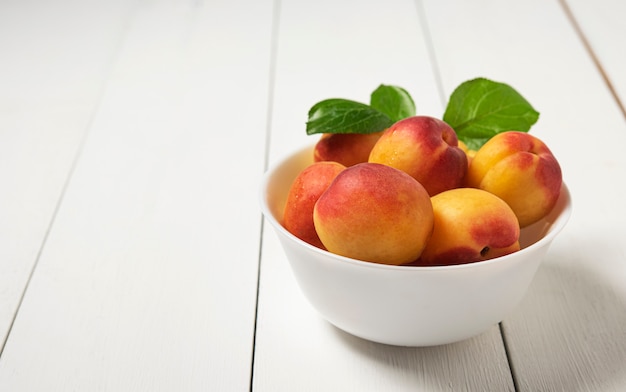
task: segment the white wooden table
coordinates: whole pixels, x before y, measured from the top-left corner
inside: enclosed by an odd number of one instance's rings
[[[512,1],[410,0],[229,1],[121,0],[1,1],[0,12],[0,391],[626,391],[626,71],[626,2],[615,0]],[[567,227],[554,242],[523,303],[499,325],[468,341],[430,348],[399,348],[372,343],[345,334],[322,320],[301,295],[272,229],[263,223],[258,202],[258,185],[266,166],[313,140],[303,129],[309,107],[319,100],[333,96],[368,101],[370,92],[381,83],[403,86],[414,96],[419,113],[441,117],[448,95],[460,82],[480,76],[512,84],[542,113],[532,132],[547,142],[561,163],[574,200],[574,213]]]

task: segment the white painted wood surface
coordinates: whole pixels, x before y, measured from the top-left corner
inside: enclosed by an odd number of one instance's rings
[[[111,1],[105,5],[95,1],[40,2],[35,4],[18,1],[4,1],[0,6],[0,184],[0,295],[0,347],[3,346],[24,289],[44,241],[84,135],[92,120],[111,67],[125,33],[126,25],[134,7],[133,2]]]
[[[146,1],[139,4],[129,24],[88,131],[88,135],[0,360],[0,391],[75,390],[148,391],[245,390],[250,384],[261,220],[254,187],[263,171],[273,5],[270,1],[248,2],[245,9],[231,1],[211,2]]]
[[[259,391],[417,391],[479,389],[485,385],[491,385],[498,391],[514,390],[498,327],[475,339],[455,345],[422,349],[398,349],[354,338],[322,321],[300,293],[285,257],[270,226],[266,225],[264,232],[253,389]],[[280,22],[270,150],[270,163],[293,151],[294,146],[314,143],[318,137],[305,135],[306,112],[315,102],[328,97],[341,97],[369,103],[369,94],[381,83],[404,86],[415,99],[418,112],[441,117],[443,109],[416,6],[413,2],[404,0],[383,2],[335,1],[328,0],[303,4],[297,1],[282,1]]]
[[[620,44],[626,36],[626,25],[623,20],[626,13],[626,3],[618,0],[606,0],[590,2],[583,0],[567,0],[566,4],[581,32],[584,40],[586,41],[597,60],[601,69],[606,75],[618,98],[622,105],[626,105],[626,74],[623,69],[626,63],[626,52]]]
[[[0,334],[6,342],[0,356],[0,391],[246,391],[379,391],[620,391],[626,389],[626,232],[624,222],[626,120],[560,1],[385,1],[195,1],[151,0],[138,2],[58,1],[0,1],[0,272]],[[448,95],[459,82],[481,75],[513,84],[542,114],[532,131],[548,143],[561,162],[574,199],[574,213],[567,227],[554,243],[523,303],[498,327],[465,342],[432,348],[399,348],[370,343],[341,332],[321,319],[302,297],[270,225],[262,226],[256,191],[265,165],[316,139],[305,134],[306,113],[314,102],[333,96],[365,101],[380,83],[402,85],[414,96],[419,113],[440,116]],[[567,0],[567,5],[618,95],[624,98],[626,60],[622,49],[624,4],[617,1]]]
[[[564,170],[564,177],[573,194],[574,212],[568,225],[554,244],[520,308],[502,323],[518,391],[617,391],[626,388],[626,289],[625,206],[626,190],[622,179],[626,169],[626,155],[622,152],[626,141],[625,120],[559,3],[539,1],[515,2],[489,2],[479,9],[460,1],[453,13],[439,2],[427,2],[427,16],[433,32],[433,39],[447,92],[458,81],[480,72],[493,78],[509,82],[518,88],[541,113],[539,121],[531,131],[546,141],[557,156]],[[462,42],[445,27],[444,21],[465,32]],[[473,23],[486,14],[493,16],[485,23]],[[617,51],[621,45],[621,40],[615,38],[611,43]]]

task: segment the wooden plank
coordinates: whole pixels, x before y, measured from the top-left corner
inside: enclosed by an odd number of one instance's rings
[[[29,276],[36,260],[82,139],[97,106],[101,92],[133,6],[133,2],[61,1],[35,4],[16,1],[2,1],[0,5],[0,112],[0,181],[1,185],[0,210],[0,348],[3,346]]]
[[[626,53],[623,49],[622,41],[626,35],[626,26],[623,22],[623,17],[626,13],[626,3],[613,0],[607,0],[591,2],[576,0],[563,1],[565,9],[569,11],[585,42],[591,49],[602,70],[608,79],[608,83],[620,102],[625,116],[626,96],[626,76],[623,71],[626,66]]]
[[[573,196],[574,212],[569,224],[552,246],[523,304],[502,324],[519,391],[591,390],[596,391],[622,390],[626,375],[626,312],[626,248],[623,242],[626,188],[621,178],[626,170],[626,156],[622,153],[626,140],[626,125],[620,111],[559,3],[538,1],[516,2],[489,2],[478,8],[469,3],[458,1],[453,4],[427,1],[425,6],[445,89],[449,93],[458,82],[480,75],[513,84],[541,113],[540,122],[530,131],[546,141],[561,163],[565,179]],[[614,37],[607,45],[619,45],[619,37]]]
[[[270,226],[266,224],[264,229],[253,387],[255,391],[315,391],[330,390],[353,391],[381,391],[483,390],[488,386],[494,390],[512,390],[513,386],[498,326],[478,337],[455,345],[426,348],[404,348],[381,345],[356,338],[331,326],[317,314],[302,295],[291,273],[288,263]],[[306,136],[304,127],[308,110],[317,101],[331,97],[341,97],[369,103],[369,94],[381,83],[403,86],[412,94],[420,113],[441,117],[443,110],[415,3],[409,1],[397,0],[388,2],[324,1],[310,4],[292,1],[281,1],[278,53],[272,122],[270,163],[274,163],[283,156],[315,141],[318,137]]]
[[[498,326],[477,337],[454,344],[433,347],[417,348],[394,347],[366,341],[343,332],[323,320],[303,297],[293,277],[278,241],[266,224],[264,233],[254,376],[254,391],[311,391],[330,390],[353,391],[386,391],[480,390],[492,386],[495,390],[514,391]]]
[[[260,230],[260,216],[255,188],[263,169],[271,36],[272,2],[266,1],[242,4],[227,1],[213,2],[142,1],[130,27],[77,165],[0,362],[0,391],[132,390],[137,391],[248,390],[250,382]]]

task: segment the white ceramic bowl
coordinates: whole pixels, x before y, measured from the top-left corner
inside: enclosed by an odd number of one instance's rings
[[[308,301],[329,322],[349,333],[371,341],[400,346],[427,346],[445,344],[466,339],[484,332],[511,312],[522,299],[552,241],[565,225],[571,213],[571,200],[568,188],[564,185],[556,207],[545,219],[522,230],[521,240],[522,250],[512,254],[491,260],[462,265],[429,267],[391,266],[361,261],[336,255],[307,244],[285,230],[281,223],[286,196],[293,180],[302,169],[312,162],[312,146],[293,154],[266,172],[261,187],[261,205],[263,213],[276,232],[298,283]]]

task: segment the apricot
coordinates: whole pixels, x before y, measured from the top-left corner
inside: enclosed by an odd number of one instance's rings
[[[308,243],[319,248],[325,249],[316,232],[313,221],[313,212],[314,206],[320,196],[328,187],[338,174],[346,167],[336,162],[318,162],[310,165],[300,172],[291,185],[286,201],[283,217],[283,226],[291,233],[295,236]]]
[[[468,167],[477,151],[475,150],[473,150],[468,147],[463,141],[459,140],[458,143],[458,147],[465,152],[468,162]]]
[[[406,172],[422,184],[431,196],[446,190],[461,187],[469,166],[465,152],[458,145],[458,139],[454,130],[446,123],[439,119],[427,116],[413,116],[395,123],[383,133],[372,149],[368,162],[388,165]]]
[[[519,241],[520,231],[519,223],[515,214],[508,204],[493,194],[483,190],[471,188],[459,188],[443,192],[431,198],[434,215],[434,229],[431,237],[421,255],[418,265],[444,265],[463,264],[490,259],[514,252],[520,249]]]
[[[559,163],[549,148],[538,138],[525,132],[509,131],[495,135],[478,150],[473,158],[469,167],[466,182],[468,186],[485,190],[495,194],[506,202],[516,214],[521,227],[527,226],[541,219],[551,211],[559,196],[562,184],[562,173]]]
[[[360,163],[367,162],[370,154],[371,150],[382,134],[382,131],[368,134],[323,134],[314,147],[314,162],[325,161],[335,161],[340,163],[347,167]]]
[[[328,251],[347,257],[370,262],[395,265],[408,263],[419,257],[433,229],[433,211],[429,195],[423,186],[416,180],[402,171],[385,165],[373,163],[362,163],[347,168],[340,173],[317,201],[313,214],[314,224],[320,239]]]

